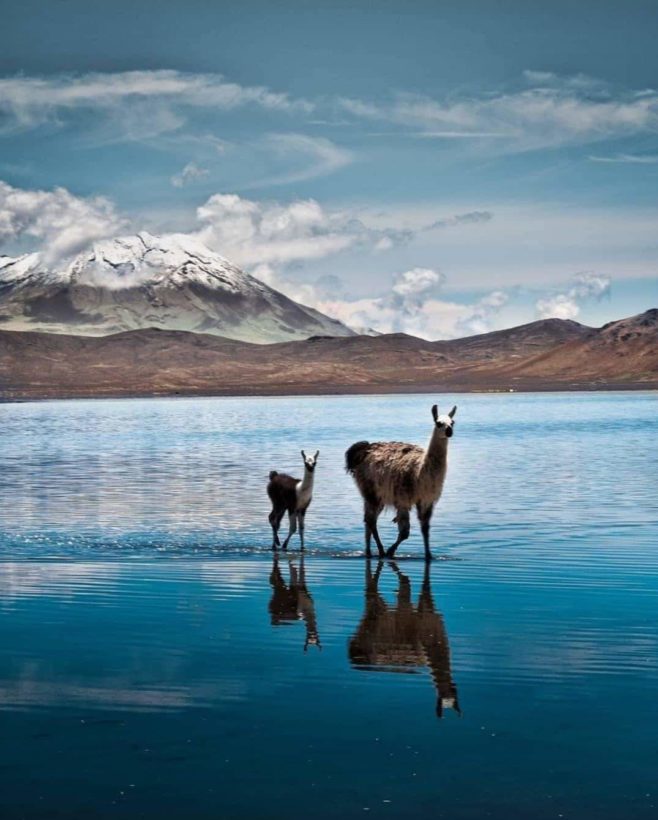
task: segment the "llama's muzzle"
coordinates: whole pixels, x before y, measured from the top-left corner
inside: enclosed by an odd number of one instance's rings
[[[452,437],[453,433],[453,429],[450,427],[446,427],[445,436],[448,438]]]

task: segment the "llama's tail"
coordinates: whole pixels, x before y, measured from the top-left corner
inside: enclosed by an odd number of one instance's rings
[[[278,474],[278,472],[273,470],[269,474],[269,480],[272,481]]]
[[[355,469],[361,464],[367,454],[370,444],[368,441],[359,441],[350,446],[345,455],[345,465],[347,473],[354,473]]]

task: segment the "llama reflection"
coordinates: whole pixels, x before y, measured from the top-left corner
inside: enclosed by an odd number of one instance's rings
[[[303,619],[306,629],[306,636],[304,646],[305,653],[309,646],[316,646],[321,649],[314,603],[306,585],[304,558],[300,559],[298,571],[293,561],[288,559],[290,582],[286,583],[280,568],[278,556],[274,556],[270,584],[272,588],[272,596],[269,603],[269,608],[272,626],[288,625]]]
[[[389,605],[379,593],[378,583],[385,562],[378,562],[374,575],[369,560],[366,565],[365,611],[356,633],[350,641],[348,650],[351,664],[358,669],[370,671],[401,672],[414,672],[424,667],[429,668],[437,694],[436,715],[442,717],[444,709],[451,708],[460,715],[456,684],[452,681],[449,644],[443,617],[435,608],[430,585],[429,564],[425,568],[423,581],[417,605],[412,604],[410,579],[401,572],[395,563],[388,562],[399,579],[396,605]]]

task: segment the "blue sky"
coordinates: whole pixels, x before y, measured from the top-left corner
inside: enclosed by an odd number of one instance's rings
[[[658,5],[652,3],[418,2],[341,3],[281,2],[118,2],[108,3],[4,1],[0,78],[0,239],[4,253],[46,246],[65,256],[106,235],[142,229],[191,233],[273,285],[348,322],[441,337],[496,328],[551,315],[597,324],[657,305],[658,141]]]

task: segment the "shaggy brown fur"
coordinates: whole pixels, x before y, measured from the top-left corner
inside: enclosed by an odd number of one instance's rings
[[[353,469],[347,468],[352,474],[364,498],[369,495],[376,496],[381,504],[397,508],[405,508],[409,510],[419,503],[432,504],[440,497],[445,477],[444,468],[447,462],[447,450],[439,450],[426,459],[426,451],[419,446],[401,442],[361,442],[363,446],[360,451],[362,457]]]
[[[452,679],[449,642],[443,618],[436,610],[431,591],[428,564],[426,566],[422,588],[416,607],[412,604],[410,580],[391,562],[391,567],[397,575],[399,583],[396,604],[390,607],[378,592],[378,582],[384,564],[380,561],[373,576],[369,561],[366,568],[365,612],[357,631],[350,642],[348,651],[351,664],[359,669],[398,672],[413,671],[425,667],[430,669],[437,695],[436,706],[437,717],[441,717],[444,708],[452,708],[460,715],[456,686]]]
[[[364,511],[366,554],[371,555],[371,536],[375,540],[380,556],[392,557],[400,543],[408,538],[410,530],[410,511],[415,506],[421,526],[427,561],[432,558],[429,546],[429,526],[434,506],[441,496],[446,475],[448,439],[452,436],[455,408],[446,416],[438,416],[436,404],[432,409],[435,427],[427,449],[411,444],[400,442],[373,442],[361,441],[352,445],[346,452],[346,469],[353,477],[364,500]],[[384,507],[395,507],[397,514],[394,520],[398,525],[398,538],[385,553],[377,528],[377,519]]]

